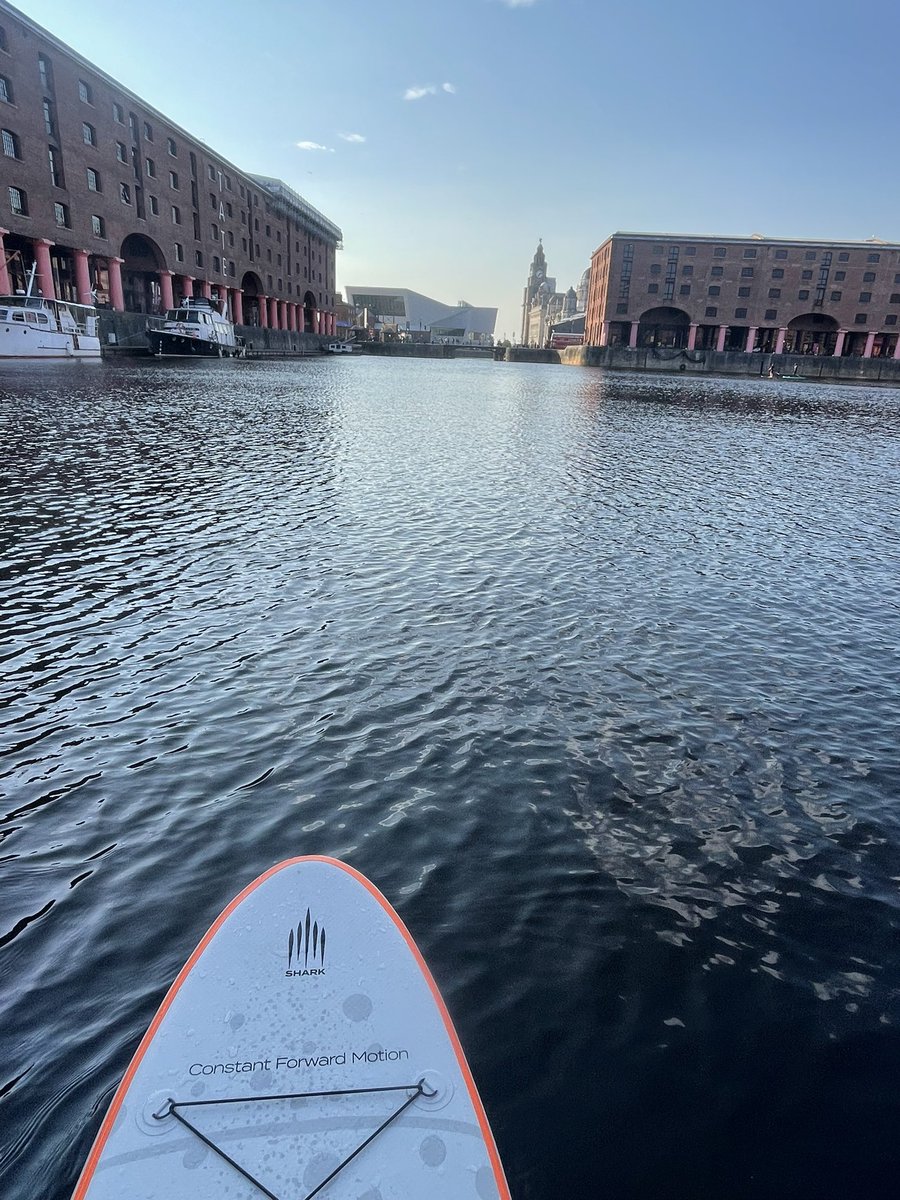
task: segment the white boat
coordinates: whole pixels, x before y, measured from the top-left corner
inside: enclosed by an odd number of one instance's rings
[[[243,356],[244,352],[243,340],[236,336],[234,325],[207,298],[185,298],[178,307],[167,311],[163,327],[149,331],[151,351],[155,356],[199,356],[210,357]]]
[[[333,354],[344,353],[354,353],[354,344],[350,341],[336,341],[326,345],[326,351]]]
[[[0,360],[99,359],[101,355],[97,312],[94,307],[32,295],[34,272],[32,268],[26,293],[10,296],[0,296]]]

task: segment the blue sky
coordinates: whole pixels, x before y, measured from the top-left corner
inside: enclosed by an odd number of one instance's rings
[[[549,270],[563,289],[577,282],[593,251],[614,229],[728,234],[900,240],[900,157],[897,153],[896,49],[900,32],[900,4],[862,0],[852,7],[834,0],[740,3],[730,0],[263,0],[188,4],[181,0],[16,0],[19,8],[240,167],[282,178],[343,227],[345,248],[338,256],[338,283],[406,286],[447,301],[499,306],[498,336],[519,331],[521,293],[538,236],[543,238]]]

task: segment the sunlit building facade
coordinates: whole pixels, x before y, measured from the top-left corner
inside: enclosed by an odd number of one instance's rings
[[[616,232],[593,253],[584,341],[589,345],[700,349],[900,358],[900,244],[871,239],[865,242],[810,241],[759,237],[731,238]]]

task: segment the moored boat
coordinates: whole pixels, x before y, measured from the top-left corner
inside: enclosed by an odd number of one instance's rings
[[[185,298],[178,307],[167,311],[163,327],[149,332],[151,351],[155,356],[196,356],[211,357],[242,356],[244,352],[243,341],[236,335],[234,325],[214,305],[212,301],[204,298]]]
[[[30,285],[27,293],[10,296],[0,296],[0,360],[99,359],[101,354],[97,310],[93,307],[31,295]]]

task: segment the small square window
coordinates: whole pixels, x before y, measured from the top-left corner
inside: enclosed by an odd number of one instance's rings
[[[713,318],[717,316],[717,307],[706,307],[705,312],[705,316],[709,318]]]
[[[775,259],[787,259],[788,255],[788,251],[785,249],[776,249],[775,254]]]
[[[809,289],[801,289],[798,293],[798,300],[807,300],[809,297]]]
[[[757,252],[756,248],[745,248],[743,252],[743,258],[754,258],[757,256]]]
[[[814,261],[816,258],[816,250],[806,251],[804,257],[806,261]]]
[[[837,290],[831,292],[829,297],[831,301],[836,302],[841,300],[842,296],[842,290]]]
[[[856,313],[854,320],[855,324],[861,325],[865,325],[867,322],[867,313]]]
[[[679,295],[689,296],[691,292],[691,284],[684,284],[679,287]]]
[[[859,302],[864,303],[870,303],[872,295],[870,291],[861,291],[859,294]]]
[[[751,289],[748,287],[739,287],[738,290],[738,296],[744,298],[748,298],[751,293]]]
[[[711,285],[708,289],[708,296],[719,296],[721,292],[720,286],[716,285]]]
[[[784,270],[781,268],[776,268],[772,270],[772,279],[783,279],[784,275]]]
[[[896,314],[890,314],[885,317],[884,326],[892,326],[896,325],[898,319]]]
[[[105,226],[103,218],[101,216],[94,214],[91,218],[91,225],[94,236],[101,238],[105,238]]]
[[[768,292],[768,298],[772,299],[776,299],[780,298],[781,294],[781,288],[770,288]]]
[[[79,79],[78,88],[79,99],[83,102],[90,104],[92,104],[92,96],[91,89],[88,83]]]
[[[803,280],[811,280],[813,276],[812,270],[803,270],[801,276]]]
[[[658,294],[659,290],[659,283],[650,283],[648,286],[648,294]]]
[[[686,265],[682,267],[682,276],[689,276],[693,275],[693,265]]]
[[[867,262],[872,263],[876,263],[880,262],[880,253],[869,253],[867,257]]]
[[[716,247],[714,250],[714,257],[724,258],[727,254],[727,249],[724,247]]]
[[[866,271],[863,275],[863,282],[874,282],[876,278],[876,273],[871,271]]]
[[[846,276],[846,272],[842,270],[839,270],[834,272],[834,280],[837,282],[841,282],[845,280]]]
[[[734,310],[734,316],[739,319],[746,318],[747,314],[747,309],[744,307],[739,307]]]
[[[900,304],[900,293],[892,293],[890,296],[889,303],[894,304]]]
[[[754,267],[742,267],[741,272],[741,277],[752,277],[754,273]]]
[[[843,262],[848,262],[850,258],[849,252],[840,252],[838,256],[838,261]]]
[[[652,253],[660,255],[664,253],[664,245],[655,244],[652,249]]]
[[[616,313],[620,315],[628,313],[628,307],[627,303],[619,303],[616,307]]]
[[[711,277],[722,277],[724,273],[724,269],[722,266],[714,265],[711,269]]]
[[[766,309],[764,316],[764,320],[768,321],[772,321],[776,320],[777,316],[777,309]]]
[[[655,263],[651,264],[650,271],[651,275],[659,275],[661,272],[661,264]]]

